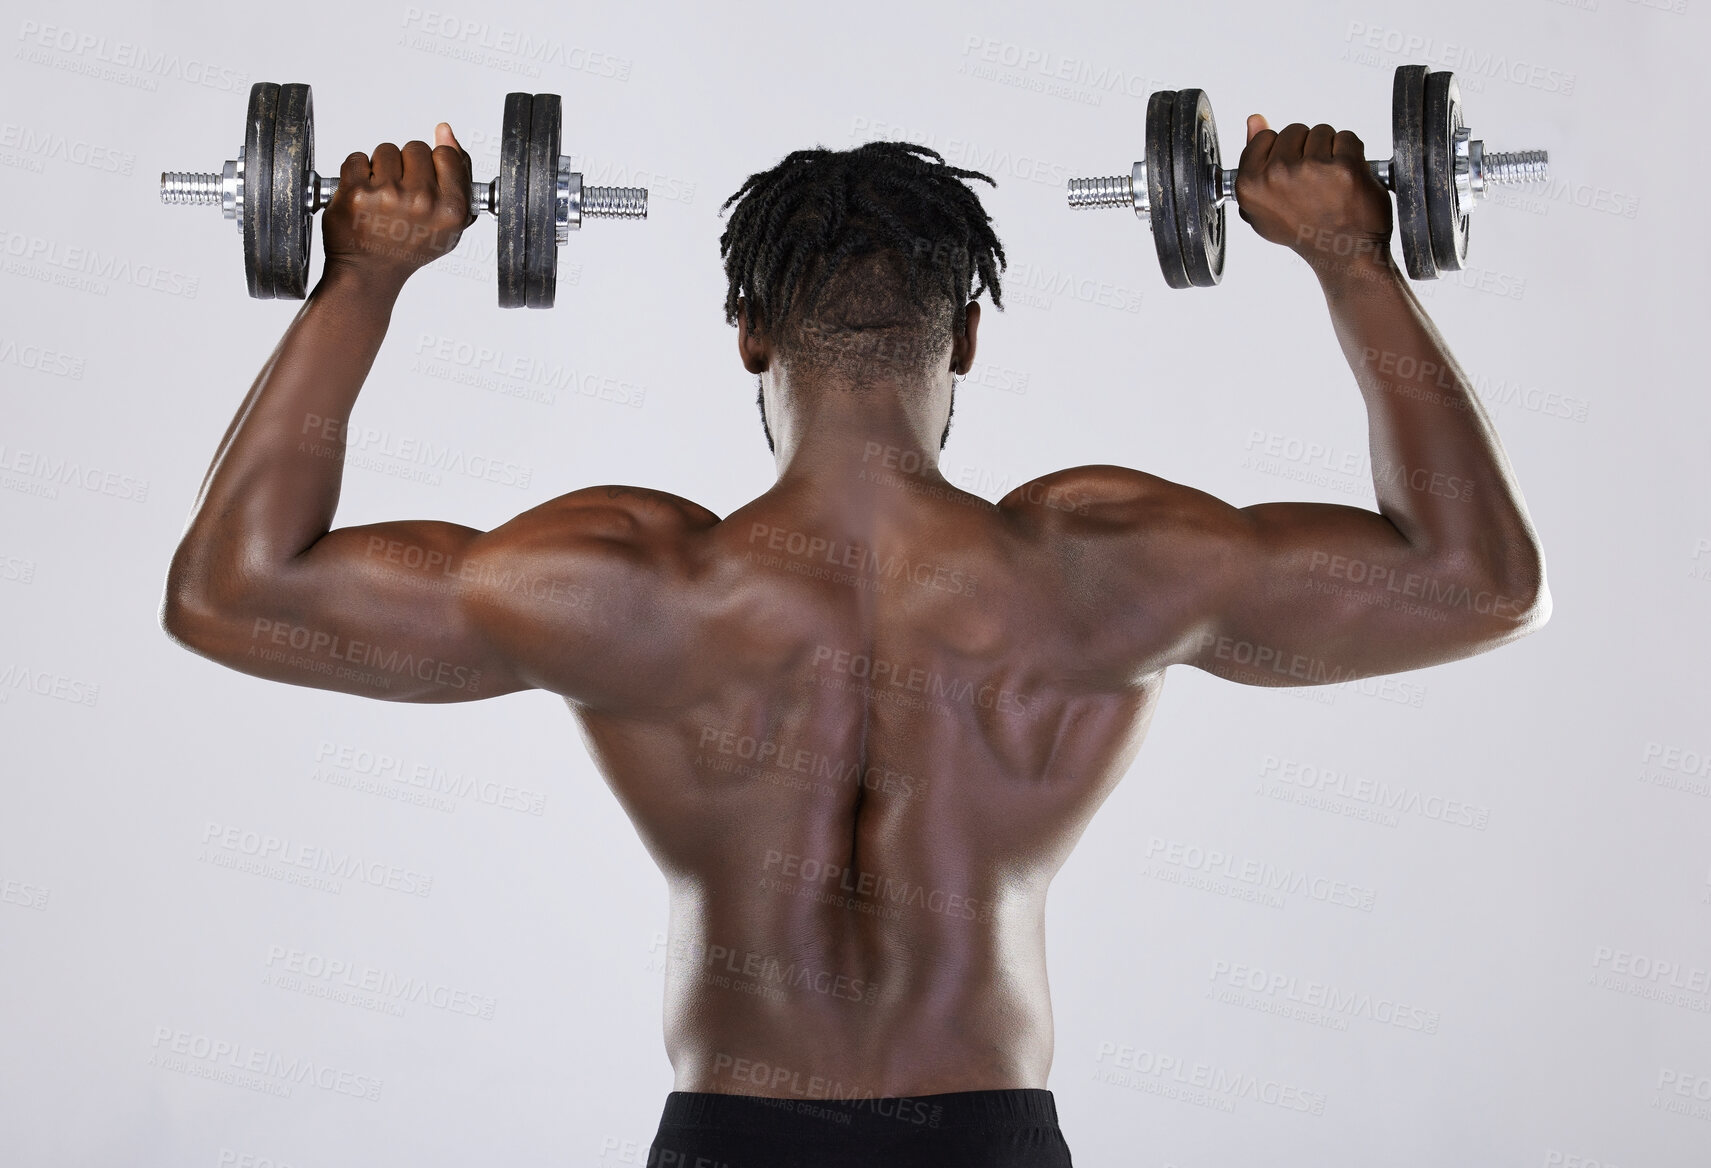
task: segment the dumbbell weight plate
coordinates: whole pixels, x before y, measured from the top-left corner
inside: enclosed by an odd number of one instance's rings
[[[272,158],[269,263],[275,298],[302,299],[306,294],[309,254],[313,225],[307,184],[313,168],[313,116],[311,90],[307,84],[293,83],[280,86],[278,108],[275,116]]]
[[[1391,177],[1397,205],[1397,225],[1407,270],[1412,279],[1433,279],[1438,274],[1432,242],[1432,230],[1427,205],[1426,144],[1428,129],[1424,114],[1427,66],[1403,65],[1396,68],[1393,87],[1393,151]]]
[[[1173,189],[1175,185],[1172,145],[1175,101],[1176,95],[1171,91],[1158,91],[1150,95],[1146,118],[1146,153],[1151,230],[1161,269],[1168,286],[1175,289],[1191,287],[1185,268]]]
[[[1425,151],[1426,203],[1434,260],[1439,271],[1460,271],[1465,265],[1469,233],[1469,217],[1462,203],[1456,181],[1455,133],[1464,126],[1459,89],[1452,72],[1439,71],[1428,74],[1425,82],[1423,112]]]
[[[508,93],[505,99],[502,123],[500,163],[496,191],[498,302],[504,308],[524,307],[527,303],[526,228],[527,224],[528,148],[532,123],[533,98],[527,93]]]
[[[1176,211],[1183,263],[1188,281],[1192,286],[1209,287],[1219,284],[1224,261],[1225,211],[1216,196],[1216,184],[1221,173],[1220,147],[1210,104],[1203,90],[1192,88],[1176,92],[1172,140]]]
[[[533,96],[532,127],[528,148],[527,216],[526,240],[527,306],[533,308],[547,308],[553,305],[555,296],[557,260],[556,200],[561,119],[561,103],[558,95],[540,93]]]
[[[243,163],[244,196],[242,222],[246,283],[250,296],[260,299],[274,299],[273,276],[273,246],[270,228],[272,205],[272,174],[275,121],[278,107],[280,86],[276,83],[258,82],[252,85],[247,113]]]

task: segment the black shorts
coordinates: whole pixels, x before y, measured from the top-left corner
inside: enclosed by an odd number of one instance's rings
[[[658,1133],[648,1153],[647,1168],[1066,1168],[1072,1159],[1059,1127],[1052,1093],[1044,1089],[1014,1089],[848,1100],[777,1098],[694,1092],[669,1092]]]

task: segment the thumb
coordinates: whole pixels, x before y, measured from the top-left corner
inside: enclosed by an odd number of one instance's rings
[[[460,150],[462,149],[448,123],[442,122],[437,124],[435,131],[435,140],[436,146],[451,146]]]
[[[1257,134],[1269,128],[1267,121],[1263,115],[1252,114],[1248,116],[1246,125],[1247,131],[1247,138],[1250,142]]]

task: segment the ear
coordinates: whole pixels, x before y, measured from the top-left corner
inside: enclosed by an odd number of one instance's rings
[[[977,334],[980,318],[980,306],[978,302],[969,302],[965,309],[965,325],[962,332],[953,336],[950,371],[956,374],[967,374],[971,368],[974,360],[977,344]]]
[[[747,322],[747,307],[744,299],[739,299],[737,313],[738,343],[739,355],[746,370],[753,374],[761,374],[769,368],[772,355],[772,346],[765,336],[751,331]]]

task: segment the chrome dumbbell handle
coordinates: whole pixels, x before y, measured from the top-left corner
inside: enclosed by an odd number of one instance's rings
[[[1134,163],[1131,175],[1070,179],[1068,185],[1068,201],[1071,208],[1098,208],[1131,207],[1142,217],[1150,216],[1150,199],[1147,166],[1145,160]],[[1236,169],[1214,171],[1216,202],[1220,204],[1235,199]],[[1386,161],[1368,161],[1375,178],[1388,189],[1390,162]]]
[[[1221,204],[1235,199],[1235,184],[1239,172],[1236,168],[1217,171],[1216,201]],[[1391,159],[1383,160],[1367,160],[1367,164],[1376,181],[1387,190],[1392,190],[1390,174],[1391,168]]]
[[[647,218],[648,192],[646,188],[608,187],[583,187],[581,174],[572,170],[568,155],[558,157],[556,205],[557,241],[566,242],[569,231],[578,229],[583,218]],[[238,160],[228,160],[221,172],[162,172],[160,183],[160,202],[172,205],[221,205],[226,218],[237,220],[241,230],[244,195],[242,151]],[[325,177],[310,171],[304,203],[311,212],[323,210],[330,203],[340,184],[337,176]],[[498,178],[472,186],[470,209],[472,215],[497,214]]]
[[[1532,183],[1549,181],[1548,151],[1485,152],[1483,140],[1471,139],[1464,130],[1457,135],[1457,183],[1465,191],[1463,206],[1470,208],[1486,195],[1491,185]],[[1139,216],[1147,217],[1150,212],[1146,162],[1136,162],[1129,176],[1069,179],[1068,201],[1071,208],[1132,207]],[[1220,203],[1234,199],[1237,169],[1217,170],[1215,198]],[[1390,160],[1366,160],[1376,180],[1387,190],[1393,190]]]
[[[309,210],[315,212],[323,210],[330,204],[340,185],[339,177],[323,177],[312,171],[309,177],[309,188],[306,193]],[[495,214],[497,183],[497,178],[487,183],[474,183],[471,190],[470,211],[472,216],[484,213]]]

